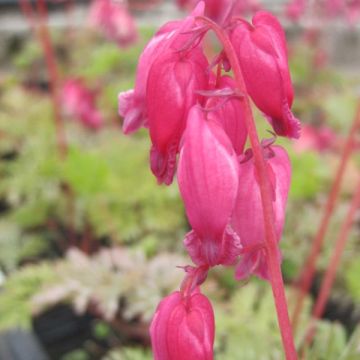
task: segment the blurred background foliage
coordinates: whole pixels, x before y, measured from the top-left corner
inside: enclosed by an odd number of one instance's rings
[[[154,32],[154,28],[141,28],[139,41],[136,46],[121,50],[115,45],[88,31],[72,30],[69,34],[71,41],[59,31],[52,32],[62,77],[81,76],[92,86],[101,90],[99,105],[107,120],[105,126],[98,131],[87,130],[72,119],[66,119],[66,134],[69,144],[68,156],[64,160],[58,156],[50,99],[48,95],[49,86],[41,50],[35,40],[26,36],[17,50],[8,55],[6,72],[0,78],[0,327],[2,331],[15,327],[32,328],[35,319],[60,304],[72,307],[76,316],[90,315],[92,326],[86,341],[54,358],[70,360],[99,358],[140,360],[151,358],[147,328],[152,313],[161,298],[178,287],[183,275],[178,266],[190,263],[182,247],[182,238],[189,229],[176,185],[159,188],[149,170],[148,159],[149,142],[145,130],[126,138],[121,132],[121,121],[117,114],[117,93],[132,87],[138,57],[144,45]],[[262,360],[280,359],[282,352],[270,287],[253,278],[250,283],[236,283],[231,269],[214,269],[204,290],[214,302],[217,328],[216,343],[217,358],[227,360],[239,359]],[[293,167],[293,175],[282,247],[284,260],[283,269],[291,300],[291,286],[302,265],[319,222],[326,198],[339,158],[338,148],[320,152],[309,150],[298,152],[290,141],[278,140],[288,149]],[[313,62],[314,52],[295,37],[290,45],[291,65],[296,91],[295,112],[304,123],[315,124],[323,122],[336,133],[340,147],[349,129],[355,111],[356,101],[353,90],[357,79],[347,77],[327,66],[314,70]],[[358,219],[343,260],[334,292],[339,294],[336,306],[340,309],[337,321],[319,320],[317,336],[312,348],[307,350],[307,358],[317,360],[359,360],[360,329],[354,323],[355,311],[359,315],[360,292],[359,225]],[[346,174],[342,193],[319,265],[319,278],[327,265],[331,249],[359,176],[359,155],[355,154]],[[345,298],[353,305],[353,312],[347,316],[340,312]],[[267,124],[259,118],[259,130],[266,136]],[[299,331],[296,341],[301,344],[303,334]],[[307,309],[309,314],[311,300],[309,296]],[[309,317],[305,314],[303,324]]]

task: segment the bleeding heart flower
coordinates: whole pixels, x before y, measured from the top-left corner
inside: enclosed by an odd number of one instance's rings
[[[294,117],[290,109],[293,101],[293,90],[288,65],[286,44],[284,31],[276,18],[269,13],[262,11],[256,14],[253,18],[253,25],[245,21],[239,21],[231,34],[231,40],[237,52],[239,61],[244,77],[248,93],[258,108],[264,113],[278,135],[294,138],[298,138],[300,134],[300,124],[298,119]]]
[[[191,15],[182,21],[173,21],[163,25],[146,46],[139,58],[136,77],[135,88],[124,92],[120,92],[118,100],[119,106],[119,114],[124,118],[123,127],[123,133],[129,134],[137,130],[142,126],[148,126],[148,117],[146,103],[146,92],[149,72],[151,67],[157,58],[166,54],[170,47],[175,51],[181,48],[182,44],[186,43],[192,35],[186,32],[194,26],[195,21],[195,17],[203,15],[204,8],[203,4],[199,4],[194,10]]]
[[[184,131],[189,110],[194,104],[201,101],[201,97],[196,92],[197,90],[204,89],[208,86],[209,77],[208,72],[208,62],[201,50],[196,48],[188,52],[178,52],[170,51],[165,55],[155,60],[149,72],[146,97],[147,103],[148,119],[150,135],[153,145],[151,151],[151,168],[160,183],[171,184],[175,172],[176,158],[179,148],[179,144]]]
[[[136,40],[138,36],[134,20],[124,3],[116,2],[112,0],[94,0],[90,8],[89,21],[91,25],[98,28],[111,40],[117,43],[121,47],[127,46],[133,44]]]
[[[71,116],[80,120],[83,125],[92,129],[98,129],[103,123],[103,117],[97,109],[96,106],[96,100],[97,92],[87,88],[82,79],[69,79],[64,84],[61,90],[61,97],[60,97],[62,105],[66,113]]]
[[[240,155],[243,153],[244,147],[247,137],[247,128],[244,119],[246,115],[244,108],[243,98],[239,97],[234,94],[224,98],[215,96],[209,99],[206,104],[206,108],[210,110],[207,117],[210,120],[216,121],[221,124],[227,135],[231,141],[234,148],[237,154]],[[227,89],[231,90],[236,88],[234,80],[228,76],[222,76],[216,89]]]
[[[238,163],[236,154],[229,139],[220,124],[214,121],[206,120],[205,114],[199,106],[194,106],[190,111],[179,160],[178,171],[178,181],[181,194],[184,201],[187,215],[193,230],[186,237],[184,243],[193,261],[198,265],[233,264],[239,252],[241,247],[239,238],[228,225],[236,200],[238,185]]]
[[[265,239],[264,221],[263,214],[260,190],[258,182],[253,157],[250,160],[240,163],[239,174],[239,188],[231,223],[235,231],[239,234],[244,251],[244,254],[237,266],[236,273],[236,278],[240,280],[248,276],[253,273],[264,279],[269,280],[270,275],[268,270],[264,245],[266,240]],[[291,173],[291,168],[289,159],[285,150],[279,146],[270,146],[263,149],[267,161],[267,169],[273,193],[273,204],[275,228],[278,242],[281,236],[285,219],[285,210],[290,183]]]
[[[162,300],[158,306],[150,327],[151,342],[155,360],[213,360],[213,346],[215,329],[213,309],[208,299],[197,290],[188,297],[184,297],[178,290]]]

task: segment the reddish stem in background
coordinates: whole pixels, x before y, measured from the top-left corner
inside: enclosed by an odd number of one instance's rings
[[[199,17],[199,19],[213,30],[221,43],[230,62],[239,91],[244,94],[243,98],[246,113],[245,120],[254,157],[255,166],[259,180],[259,185],[261,196],[265,229],[267,259],[271,277],[271,283],[283,345],[287,360],[293,360],[297,359],[289,316],[280,264],[278,257],[278,248],[274,225],[274,217],[271,194],[271,189],[267,171],[266,165],[254,120],[251,107],[241,69],[234,49],[225,31],[210,19],[203,17]]]
[[[19,0],[20,7],[22,12],[26,18],[30,26],[33,33],[35,34],[36,32],[36,22],[34,12],[32,7],[28,0]]]
[[[360,205],[360,181],[356,188],[357,190],[354,195],[348,212],[339,234],[333,250],[329,266],[326,270],[318,296],[312,314],[313,318],[307,333],[305,341],[305,345],[309,345],[315,336],[316,330],[314,320],[318,319],[322,316],[330,294],[331,289],[333,285],[338,267],[346,245],[348,237],[352,227],[356,213]]]
[[[340,163],[330,192],[327,201],[321,222],[317,233],[313,241],[310,253],[303,267],[303,270],[298,281],[300,293],[297,299],[292,318],[293,328],[296,329],[303,306],[305,298],[312,284],[315,272],[317,259],[321,251],[324,241],[325,236],[340,190],[341,183],[345,172],[346,167],[352,152],[356,133],[360,127],[360,104],[355,117],[342,152]]]
[[[37,29],[39,37],[43,50],[50,83],[52,103],[53,103],[54,118],[57,140],[57,144],[60,156],[64,158],[67,152],[67,146],[60,105],[58,90],[58,82],[59,78],[56,60],[56,56],[53,48],[47,22],[48,24],[48,15],[45,0],[37,0],[37,9],[40,20]]]

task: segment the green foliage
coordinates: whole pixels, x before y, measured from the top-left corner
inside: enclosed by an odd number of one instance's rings
[[[306,152],[299,154],[290,151],[292,170],[292,179],[290,193],[290,197],[294,199],[303,199],[305,200],[315,198],[320,191],[324,191],[324,184],[326,184],[328,177],[328,170],[326,162],[324,162],[324,157],[313,152]]]
[[[50,264],[46,263],[42,263],[41,265],[35,265],[27,266],[19,270],[6,279],[0,298],[0,306],[1,310],[0,323],[0,329],[19,327],[28,328],[30,325],[32,313],[31,308],[31,299],[41,288],[46,283],[50,283],[55,279],[55,275]]]
[[[178,287],[183,277],[183,271],[174,266],[186,263],[183,258],[168,253],[158,255],[148,261],[140,251],[130,251],[125,248],[114,248],[100,250],[93,258],[87,256],[75,248],[68,252],[66,259],[58,261],[55,266],[57,277],[56,283],[47,283],[32,300],[33,311],[37,313],[57,304],[64,302],[71,302],[77,312],[84,313],[88,308],[90,304],[96,304],[97,310],[107,322],[113,320],[117,314],[120,300],[126,300],[126,305],[121,309],[122,317],[129,321],[139,315],[145,321],[149,321],[157,305],[163,297]]]
[[[149,360],[153,359],[153,358],[150,352],[142,349],[141,348],[129,347],[123,347],[123,348],[112,350],[114,351],[109,352],[102,360]]]
[[[353,259],[349,266],[346,268],[345,277],[347,287],[353,298],[357,300],[357,302],[360,302],[360,284],[359,280],[360,268],[360,261],[358,258],[354,259]]]

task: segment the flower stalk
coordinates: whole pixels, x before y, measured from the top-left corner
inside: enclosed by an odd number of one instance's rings
[[[324,312],[336,275],[349,235],[353,225],[355,216],[357,211],[360,206],[360,181],[356,187],[356,191],[353,197],[346,217],[343,223],[338,237],[335,244],[328,267],[327,267],[321,286],[320,291],[315,304],[312,315],[312,320],[305,339],[305,345],[311,344],[316,332],[315,320],[321,318]]]
[[[359,104],[358,109],[344,146],[337,172],[328,197],[322,219],[317,233],[313,241],[311,249],[298,281],[300,294],[298,295],[292,316],[292,320],[293,328],[296,329],[298,322],[304,303],[305,298],[310,288],[313,281],[316,268],[316,263],[323,246],[325,237],[339,194],[342,182],[348,162],[352,153],[355,138],[360,126],[360,106]]]
[[[58,83],[59,78],[55,52],[52,44],[48,26],[48,14],[45,0],[37,0],[37,9],[40,20],[38,27],[39,38],[43,49],[45,60],[50,82],[52,103],[53,103],[54,119],[56,131],[58,149],[60,157],[65,158],[67,151],[67,146],[61,111],[60,107]]]
[[[271,276],[271,283],[283,345],[287,360],[292,360],[297,359],[297,356],[294,344],[291,325],[288,313],[287,303],[284,289],[284,285],[278,256],[277,243],[274,226],[274,213],[272,203],[270,183],[268,177],[266,165],[253,116],[249,99],[247,95],[246,87],[242,72],[234,49],[228,36],[223,29],[211,20],[205,17],[198,17],[197,19],[207,25],[215,33],[222,45],[230,63],[234,74],[236,84],[239,90],[244,96],[243,98],[246,115],[244,118],[254,156],[254,160],[259,182],[264,219],[267,260],[269,269]]]

